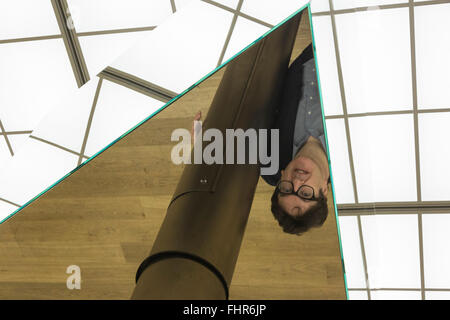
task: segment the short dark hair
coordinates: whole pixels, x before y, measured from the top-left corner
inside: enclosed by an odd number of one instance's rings
[[[279,204],[278,197],[279,191],[276,187],[271,199],[271,210],[275,218],[286,233],[299,235],[307,231],[311,228],[323,225],[328,215],[328,210],[327,199],[321,190],[316,204],[300,216],[293,217],[283,210]]]

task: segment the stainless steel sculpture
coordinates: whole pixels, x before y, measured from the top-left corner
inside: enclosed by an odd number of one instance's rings
[[[170,204],[165,218],[149,256],[141,265],[136,276],[138,282],[131,299],[226,299],[245,230],[259,174],[259,166],[255,164],[227,164],[219,165],[193,164],[186,166]],[[272,123],[300,21],[300,12],[229,63],[223,77],[203,125],[203,129],[216,128],[225,133],[225,129],[248,128],[269,129]]]

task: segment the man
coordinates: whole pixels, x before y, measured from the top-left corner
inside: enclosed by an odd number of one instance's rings
[[[276,187],[271,199],[271,211],[278,222],[285,232],[298,235],[307,231],[312,227],[320,227],[326,219],[328,214],[327,198],[329,179],[328,159],[325,151],[326,147],[322,119],[322,114],[312,45],[309,45],[288,69],[280,102],[276,117],[274,128],[279,129],[279,168],[277,174],[261,177],[268,183]],[[193,119],[198,121],[202,118],[200,111]],[[194,123],[190,131],[194,132]],[[269,148],[272,142],[268,141]]]
[[[312,227],[318,227],[322,225],[328,216],[327,197],[329,178],[329,170],[324,133],[319,93],[312,45],[309,45],[291,65],[288,70],[274,128],[279,129],[280,138],[279,171],[274,175],[261,177],[268,183],[276,187],[272,197],[271,211],[284,232],[298,235],[307,231]]]

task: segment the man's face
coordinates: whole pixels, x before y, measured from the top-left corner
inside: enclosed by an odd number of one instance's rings
[[[303,156],[299,156],[292,160],[285,169],[281,171],[281,180],[291,181],[294,187],[294,193],[303,185],[307,185],[313,188],[315,197],[316,199],[319,195],[321,189],[325,197],[328,191],[327,184],[328,177],[324,177],[317,164],[309,158]],[[313,206],[317,203],[313,200],[305,200],[295,195],[283,195],[279,194],[278,199],[280,207],[287,213],[293,217],[302,215]]]

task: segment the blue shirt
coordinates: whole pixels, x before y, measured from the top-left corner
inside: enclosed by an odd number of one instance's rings
[[[303,64],[302,82],[301,80],[303,90],[299,88],[302,92],[299,102],[296,119],[294,133],[292,158],[294,158],[297,153],[310,136],[320,140],[325,151],[326,147],[321,108],[319,90],[318,86],[314,59],[310,59]]]
[[[323,124],[319,90],[314,57],[312,45],[309,45],[291,64],[286,75],[285,83],[277,110],[276,117],[273,128],[279,129],[279,169],[277,173],[272,175],[262,175],[262,178],[269,184],[275,186],[281,178],[281,170],[286,168],[307,141],[309,137],[313,137],[321,141],[324,151],[326,151],[326,145]]]

